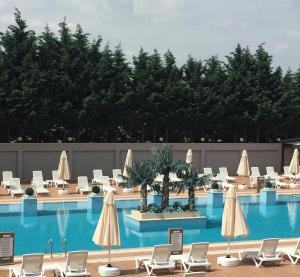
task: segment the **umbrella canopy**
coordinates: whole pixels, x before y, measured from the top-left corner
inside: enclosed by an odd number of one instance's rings
[[[69,180],[70,178],[70,171],[66,151],[62,151],[59,162],[58,171],[58,179],[63,180]]]
[[[108,191],[104,199],[104,202],[102,210],[93,238],[94,243],[103,247],[111,248],[113,246],[119,246],[120,244],[119,224],[118,223],[117,211],[113,193],[112,191]]]
[[[293,153],[292,159],[290,164],[289,169],[288,171],[293,174],[295,174],[295,175],[299,173],[299,153],[297,148],[296,148]]]
[[[236,193],[236,187],[230,187],[227,193],[223,212],[222,221],[222,226],[221,233],[223,237],[228,238],[228,251],[227,256],[230,256],[230,239],[241,236],[248,236],[249,230],[243,214],[238,201]]]
[[[240,162],[237,170],[237,174],[240,176],[244,176],[245,177],[250,175],[250,171],[248,158],[247,151],[245,150],[243,150]]]
[[[132,155],[132,151],[130,148],[127,153],[127,154],[124,166],[123,172],[123,176],[127,177],[128,179],[128,175],[127,168],[131,168],[132,167],[133,159]]]
[[[191,164],[192,164],[192,151],[193,150],[189,149],[186,155],[186,163]]]

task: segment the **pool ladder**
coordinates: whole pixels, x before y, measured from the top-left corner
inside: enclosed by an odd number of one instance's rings
[[[47,254],[49,251],[50,255],[51,259],[53,256],[53,239],[51,238],[50,237],[47,241],[45,252]],[[61,240],[59,252],[61,253],[64,252],[65,257],[67,254],[67,238],[65,237]]]

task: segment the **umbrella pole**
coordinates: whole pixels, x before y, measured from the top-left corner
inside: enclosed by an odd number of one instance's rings
[[[230,258],[230,238],[228,238],[228,242],[227,253],[226,258]]]
[[[108,248],[108,263],[107,267],[112,267],[111,263],[111,259],[110,254],[111,256],[110,250],[112,249]]]

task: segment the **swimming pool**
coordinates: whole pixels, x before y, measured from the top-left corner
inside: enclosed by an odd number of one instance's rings
[[[67,237],[67,251],[83,249],[93,250],[97,250],[101,249],[91,241],[100,213],[93,213],[88,210],[87,201],[77,201],[79,202],[38,203],[38,216],[30,217],[25,217],[20,214],[20,204],[0,204],[0,232],[15,232],[15,254],[19,255],[22,254],[36,252],[45,252],[47,242],[49,238],[53,238],[53,248],[54,252],[63,252],[63,239]],[[277,195],[277,205],[267,206],[258,203],[260,197],[256,196],[240,196],[239,199],[250,229],[250,235],[246,238],[240,238],[236,240],[251,240],[269,237],[287,238],[288,237],[298,237],[300,228],[300,195]],[[126,215],[130,213],[131,209],[137,207],[140,201],[136,200],[117,200],[118,213],[121,237],[121,248],[127,248],[151,246],[167,242],[168,230],[153,232],[138,232],[128,227],[126,223]],[[206,199],[202,197],[197,198],[197,207],[207,218],[207,229],[198,229],[184,230],[184,243],[188,244],[199,241],[220,242],[225,240],[220,234],[222,212],[223,208],[211,208],[206,206]],[[187,203],[187,199],[181,197],[180,201]],[[179,200],[173,198],[171,201]]]

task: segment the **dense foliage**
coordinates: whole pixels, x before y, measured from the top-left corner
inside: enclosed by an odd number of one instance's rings
[[[153,141],[184,142],[215,141],[232,142],[239,141],[241,137],[246,141],[266,142],[299,136],[300,130],[298,120],[300,113],[300,70],[283,72],[280,67],[273,68],[271,55],[260,45],[254,53],[238,45],[223,63],[215,55],[202,62],[189,56],[184,65],[178,66],[172,53],[168,50],[163,56],[157,51],[148,53],[141,49],[131,63],[125,57],[120,46],[112,50],[109,45],[103,45],[101,38],[91,41],[88,34],[78,25],[75,32],[71,32],[65,20],[59,24],[59,32],[55,35],[48,27],[39,35],[29,29],[19,11],[15,11],[15,23],[0,35],[0,142],[73,142],[136,142]]]

